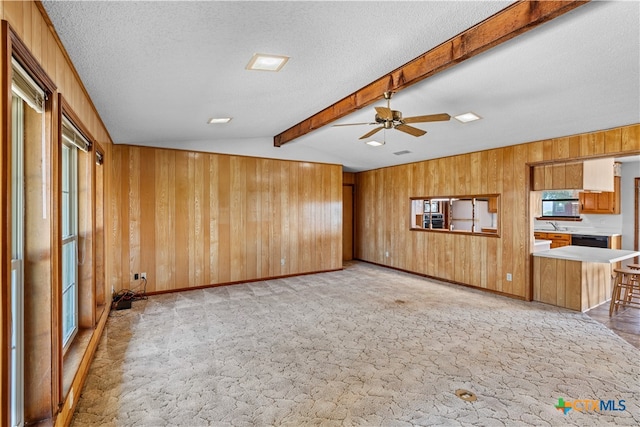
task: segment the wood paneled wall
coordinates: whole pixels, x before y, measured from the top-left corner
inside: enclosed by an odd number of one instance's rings
[[[599,132],[547,140],[358,173],[356,177],[357,198],[356,241],[356,258],[413,272],[503,293],[526,299],[531,299],[530,270],[529,265],[532,246],[533,222],[529,213],[530,164],[537,164],[597,157],[636,154],[640,152],[640,125],[633,125]],[[410,231],[410,197],[484,194],[497,193],[501,195],[500,220],[500,238],[435,232]],[[512,273],[513,281],[506,281],[506,273]]]
[[[91,137],[100,142],[105,152],[105,163],[109,162],[111,139],[54,30],[40,3],[33,1],[10,1],[0,0],[0,17],[6,21],[56,87],[48,102],[52,107],[47,112],[47,127],[45,151],[39,145],[33,148],[33,153],[27,152],[25,171],[45,165],[44,180],[45,198],[49,206],[46,218],[42,218],[42,202],[27,200],[36,215],[38,205],[40,219],[28,217],[27,227],[32,226],[38,230],[26,230],[33,243],[39,245],[36,259],[30,260],[25,273],[25,289],[30,288],[25,294],[25,419],[28,425],[60,413],[59,422],[64,423],[69,420],[106,320],[107,312],[103,312],[97,327],[93,331],[81,364],[80,373],[74,377],[70,395],[75,393],[76,398],[67,399],[60,394],[62,368],[61,364],[62,356],[58,341],[58,302],[51,296],[59,287],[60,252],[57,247],[59,187],[58,182],[59,177],[57,139],[58,94],[62,94],[72,110],[87,129]],[[9,415],[9,374],[10,352],[6,330],[3,326],[1,356],[0,425],[8,425]],[[5,157],[11,142],[4,131],[1,143],[3,159],[0,163],[0,173],[4,182],[10,181],[10,166]],[[1,293],[2,319],[3,325],[8,325],[11,318],[9,293],[6,289]],[[2,56],[2,82],[6,87],[10,74],[9,54]],[[2,241],[10,243],[10,232],[3,220]],[[7,197],[8,192],[3,192],[3,213],[11,202]],[[1,263],[8,266],[10,255],[3,249]],[[3,288],[8,285],[5,267],[1,268]],[[91,279],[92,270],[83,269],[83,279]],[[4,118],[8,117],[3,101],[2,113]],[[43,193],[41,185],[32,195]],[[104,181],[108,191],[109,176]]]
[[[112,151],[111,169],[115,191],[108,212],[111,219],[111,252],[114,256],[112,268],[108,272],[109,284],[117,289],[138,287],[142,282],[132,280],[135,273],[146,272],[148,279],[147,292],[165,291],[319,271],[339,269],[342,265],[342,166],[140,147],[116,145]]]

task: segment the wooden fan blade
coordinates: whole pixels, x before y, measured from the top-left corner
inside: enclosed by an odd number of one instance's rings
[[[379,131],[385,127],[378,127],[367,133],[359,138],[360,139],[365,139],[371,136]]]
[[[393,120],[393,113],[391,109],[386,107],[374,107],[379,117],[384,120]]]
[[[401,131],[417,137],[421,136],[427,133],[426,131],[417,128],[404,124],[400,124],[394,127],[394,128]]]
[[[346,124],[340,124],[332,125],[332,127],[348,126],[363,125],[375,125],[378,123],[350,123]]]
[[[429,122],[442,121],[446,121],[450,120],[451,116],[446,113],[442,113],[438,114],[435,114],[403,118],[402,123],[418,123]]]

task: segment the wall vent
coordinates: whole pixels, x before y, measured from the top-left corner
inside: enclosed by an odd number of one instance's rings
[[[408,154],[412,152],[408,150],[404,150],[402,151],[394,152],[393,154],[398,156]]]

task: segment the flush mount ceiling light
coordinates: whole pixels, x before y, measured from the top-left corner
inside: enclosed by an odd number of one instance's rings
[[[248,70],[271,71],[280,71],[289,59],[287,56],[275,55],[263,54],[255,53],[245,68]]]
[[[477,115],[472,112],[468,112],[454,117],[454,118],[462,123],[466,123],[474,121],[481,119],[481,117]]]
[[[207,123],[210,124],[219,124],[228,123],[232,119],[228,117],[225,118],[213,118],[209,119]]]
[[[380,142],[375,140],[369,140],[371,141],[367,141],[366,144],[371,146],[376,147],[381,146],[385,144],[384,142]]]

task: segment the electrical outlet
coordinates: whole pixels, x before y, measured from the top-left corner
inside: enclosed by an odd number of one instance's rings
[[[285,264],[285,258],[282,258],[281,261],[281,266],[284,266]]]
[[[387,250],[385,253],[385,257],[389,258],[387,257],[389,257],[389,253]]]
[[[512,275],[511,273],[507,273],[506,276],[506,280],[508,281],[512,281]]]
[[[136,273],[134,275],[134,280],[139,280],[139,275],[140,274]]]
[[[146,272],[142,272],[141,275],[141,279],[146,280],[147,278],[147,274]]]

